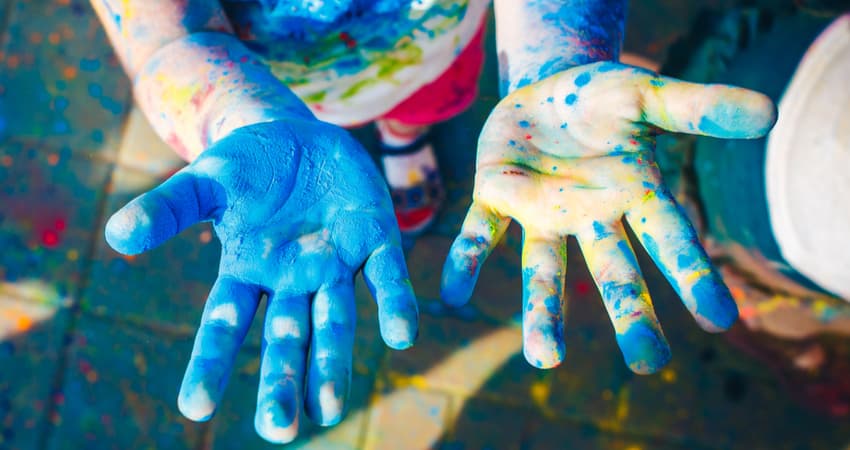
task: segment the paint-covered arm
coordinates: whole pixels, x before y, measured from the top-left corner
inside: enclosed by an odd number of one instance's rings
[[[210,420],[221,400],[240,347],[250,327],[262,297],[267,297],[255,424],[256,431],[270,442],[283,443],[293,440],[305,415],[320,425],[333,425],[344,417],[351,380],[355,321],[354,276],[361,272],[376,301],[381,335],[389,347],[401,349],[411,346],[417,333],[418,313],[387,186],[368,154],[352,136],[341,128],[315,119],[309,111],[229,30],[216,0],[103,0],[94,3],[134,83],[136,98],[155,127],[190,163],[166,181],[128,203],[110,218],[104,230],[108,245],[124,254],[137,254],[152,249],[198,222],[211,222],[222,247],[218,278],[209,293],[178,398],[178,407],[185,416],[196,421]]]
[[[495,0],[496,26],[501,96],[504,96],[516,89],[538,81],[572,67],[595,62],[618,60],[623,38],[627,0]]]
[[[275,78],[267,66],[235,37],[218,1],[202,0],[91,0],[133,84],[136,101],[161,137],[187,161],[192,161],[210,145],[241,126],[292,117],[312,118],[310,111],[285,85]]]

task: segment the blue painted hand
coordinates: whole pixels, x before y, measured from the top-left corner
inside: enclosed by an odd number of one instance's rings
[[[656,318],[646,286],[624,228],[625,220],[669,281],[701,327],[712,332],[725,330],[737,319],[737,309],[726,287],[711,265],[691,225],[665,187],[654,158],[655,135],[664,130],[726,138],[751,138],[765,135],[775,122],[775,107],[765,95],[729,86],[692,84],[660,76],[648,71],[609,62],[575,67],[511,93],[493,110],[480,136],[473,202],[459,235],[454,242],[443,271],[442,296],[449,304],[460,305],[468,302],[482,264],[513,218],[523,226],[523,328],[525,357],[537,368],[555,367],[564,357],[563,326],[563,286],[566,268],[565,239],[569,234],[576,237],[610,316],[626,363],[636,373],[653,373],[669,361],[670,350]]]
[[[155,247],[196,222],[212,221],[222,246],[219,274],[208,298],[178,400],[180,411],[191,420],[207,420],[213,415],[240,347],[263,294],[268,295],[255,426],[259,434],[271,442],[288,442],[295,438],[303,406],[310,418],[322,425],[333,425],[342,419],[350,383],[355,314],[353,278],[360,267],[378,306],[380,329],[385,343],[396,350],[412,346],[418,327],[417,307],[400,246],[400,238],[386,185],[360,145],[341,128],[313,120],[293,120],[255,124],[238,129],[202,153],[195,161],[156,188],[130,202],[110,219],[105,230],[108,243],[122,254],[136,254]]]

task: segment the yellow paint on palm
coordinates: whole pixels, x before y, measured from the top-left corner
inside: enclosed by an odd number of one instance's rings
[[[668,193],[654,158],[654,133],[658,128],[684,132],[697,132],[722,137],[749,137],[764,134],[772,124],[773,105],[760,94],[726,86],[702,86],[662,77],[642,69],[611,63],[598,63],[569,69],[512,92],[497,105],[485,124],[479,142],[474,200],[476,218],[489,215],[489,222],[505,225],[509,216],[524,228],[523,271],[526,301],[533,299],[524,310],[525,356],[539,368],[559,363],[560,329],[551,308],[543,308],[543,297],[560,298],[563,260],[555,250],[569,234],[576,236],[611,318],[627,365],[638,373],[656,372],[670,359],[669,349],[654,313],[652,303],[622,223],[625,219],[701,326],[712,332],[728,328],[738,315],[735,304],[697,240],[696,233]],[[460,238],[453,246],[444,273],[443,293],[469,292],[477,271],[471,277],[453,273],[452,269],[480,263],[488,248],[461,251]],[[465,240],[474,239],[480,232],[467,220],[460,235]],[[482,240],[492,247],[493,239]]]

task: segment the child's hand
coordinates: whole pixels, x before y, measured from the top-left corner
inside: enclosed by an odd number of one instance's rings
[[[202,153],[195,161],[155,189],[133,200],[110,219],[105,232],[110,245],[124,254],[136,254],[155,247],[196,222],[210,220],[223,246],[219,275],[206,304],[178,401],[181,412],[193,421],[210,419],[219,401],[238,350],[248,330],[262,293],[268,294],[257,410],[255,421],[257,432],[271,442],[288,442],[296,436],[302,407],[317,424],[337,424],[343,414],[351,376],[355,313],[353,279],[360,267],[377,303],[381,333],[387,345],[400,350],[411,346],[418,328],[417,307],[400,246],[400,239],[386,185],[360,145],[345,130],[319,121],[299,119],[256,124],[238,129]]]
[[[737,308],[718,274],[714,271],[691,225],[665,187],[654,158],[655,134],[664,130],[726,138],[752,138],[766,135],[775,120],[775,107],[766,96],[739,88],[691,84],[660,76],[641,69],[613,63],[599,63],[572,68],[514,92],[502,100],[489,117],[480,136],[473,203],[443,270],[442,296],[448,303],[458,305],[468,301],[484,260],[513,218],[523,225],[523,316],[524,352],[529,362],[540,368],[554,367],[564,358],[562,303],[566,260],[565,237],[576,235],[614,326],[620,348],[629,367],[637,373],[652,373],[668,362],[671,353],[659,325],[622,221],[623,217],[704,330],[715,332],[727,329],[737,317]]]

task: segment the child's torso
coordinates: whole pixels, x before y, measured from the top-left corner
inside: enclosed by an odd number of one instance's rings
[[[470,41],[481,24],[490,0],[221,0],[239,38],[264,58],[278,78],[294,90],[320,118],[339,124],[350,125],[374,119],[405,99],[420,87],[438,77]]]

